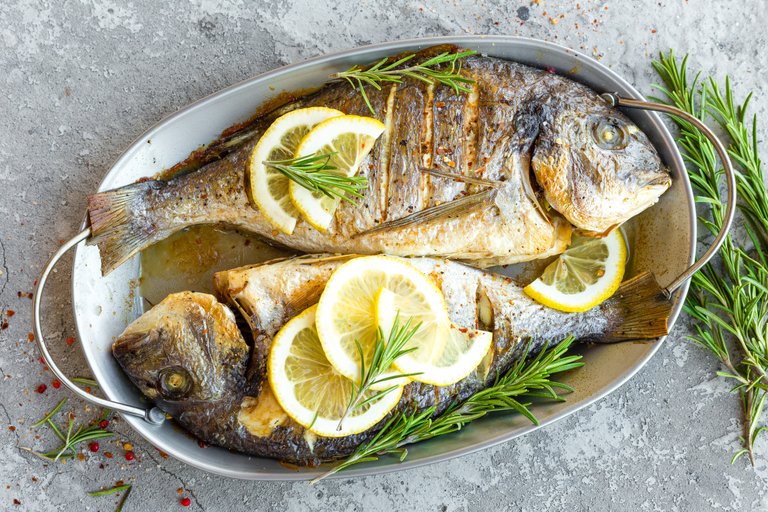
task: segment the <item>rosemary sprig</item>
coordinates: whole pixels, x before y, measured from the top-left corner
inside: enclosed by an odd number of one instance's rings
[[[333,74],[328,77],[332,80],[342,79],[347,81],[354,89],[358,87],[365,102],[372,114],[376,114],[364,89],[366,83],[378,90],[381,90],[380,82],[402,82],[403,77],[411,77],[431,84],[440,83],[452,87],[457,95],[459,92],[472,93],[471,89],[464,84],[475,83],[474,80],[461,76],[461,64],[460,59],[478,53],[471,50],[453,54],[445,52],[420,64],[400,69],[396,68],[413,58],[417,54],[411,54],[385,66],[389,59],[385,58],[368,68],[364,69],[356,65],[346,71]],[[450,67],[443,69],[429,69],[433,66],[450,62]]]
[[[555,393],[555,388],[573,391],[569,386],[550,380],[550,375],[582,366],[580,355],[563,356],[574,339],[570,337],[549,351],[546,347],[532,360],[527,360],[529,345],[520,359],[505,375],[497,377],[493,385],[473,395],[463,402],[452,405],[444,412],[433,419],[434,406],[422,411],[406,410],[393,417],[372,440],[358,447],[355,452],[328,472],[312,481],[312,484],[353,465],[364,462],[377,460],[382,455],[397,454],[402,462],[409,452],[403,446],[459,430],[466,424],[491,412],[497,411],[514,410],[521,413],[538,426],[538,422],[529,409],[530,403],[521,403],[514,397],[525,396],[539,396],[561,401],[566,400]]]
[[[60,409],[64,402],[63,399],[52,412],[47,414],[43,421],[35,426],[40,426],[43,422],[47,422],[64,444],[58,448],[47,453],[40,453],[27,447],[18,447],[48,461],[54,462],[61,458],[66,458],[73,457],[76,453],[75,447],[80,443],[106,437],[110,437],[114,435],[112,432],[94,428],[109,415],[110,410],[105,410],[101,417],[84,430],[82,425],[73,433],[74,424],[72,418],[69,418],[67,432],[66,436],[52,420],[53,415]],[[68,451],[72,453],[64,453]]]
[[[130,494],[132,490],[132,485],[126,484],[127,485],[118,486],[110,488],[105,490],[94,492],[87,493],[87,495],[96,497],[103,496],[119,492],[125,490],[124,494],[119,502],[115,512],[121,512],[125,502],[127,498]]]
[[[356,191],[367,188],[368,182],[367,177],[355,176],[347,176],[329,171],[337,170],[337,167],[329,164],[330,159],[337,153],[330,154],[316,155],[310,155],[303,157],[285,160],[273,161],[263,161],[264,165],[273,168],[288,178],[309,191],[323,194],[330,198],[337,197],[355,205],[355,201],[348,198],[345,193],[360,198],[364,197]]]
[[[749,238],[750,246],[740,245],[729,235],[719,251],[719,265],[710,263],[693,277],[685,306],[686,311],[702,323],[695,325],[696,335],[689,338],[709,349],[719,360],[727,371],[718,371],[716,375],[735,381],[734,391],[739,391],[744,414],[742,443],[744,447],[733,456],[732,463],[746,453],[754,466],[754,445],[758,436],[766,427],[758,427],[768,388],[768,258],[768,199],[757,149],[757,117],[753,117],[751,127],[745,122],[746,110],[752,94],[740,105],[735,105],[729,81],[726,77],[725,95],[713,78],[698,84],[700,73],[696,74],[690,87],[687,80],[687,55],[679,66],[671,50],[668,59],[662,54],[654,66],[665,83],[664,87],[656,86],[669,97],[676,106],[704,121],[708,117],[716,121],[730,139],[729,155],[740,169],[736,174],[739,209],[747,221],[743,224]],[[681,134],[678,142],[685,152],[684,157],[689,166],[688,173],[692,183],[700,193],[695,201],[708,205],[711,218],[699,217],[700,222],[714,235],[722,227],[725,210],[719,191],[723,171],[718,164],[713,147],[707,139],[688,123],[676,118]],[[731,354],[729,343],[736,341],[737,354]]]
[[[366,397],[372,386],[396,379],[418,375],[420,373],[398,374],[382,377],[383,374],[389,370],[393,362],[398,358],[414,351],[419,347],[405,349],[404,347],[421,326],[421,322],[409,331],[412,321],[411,317],[401,329],[399,325],[399,310],[396,315],[388,341],[384,343],[384,335],[380,325],[376,333],[375,345],[370,364],[366,366],[365,355],[359,342],[355,340],[360,358],[360,372],[361,378],[359,386],[353,381],[350,402],[338,424],[337,430],[341,431],[343,422],[351,412],[381,398],[388,393],[396,389],[399,385],[395,385]]]
[[[130,483],[125,485],[117,486],[107,489],[94,492],[88,492],[87,495],[90,496],[103,496],[111,494],[122,491],[126,489],[131,489]]]
[[[98,382],[92,379],[76,377],[76,378],[69,379],[71,380],[71,381],[79,384],[83,384],[88,386],[99,387]]]

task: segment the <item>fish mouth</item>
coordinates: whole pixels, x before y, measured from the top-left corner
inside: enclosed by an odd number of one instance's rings
[[[159,332],[155,328],[148,331],[139,333],[132,333],[119,337],[114,343],[112,348],[114,356],[118,358],[128,355],[139,356],[159,340]]]

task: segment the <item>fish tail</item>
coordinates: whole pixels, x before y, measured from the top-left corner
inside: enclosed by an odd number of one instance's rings
[[[672,301],[668,299],[650,272],[645,272],[626,281],[620,286],[611,299],[618,311],[618,317],[614,327],[597,339],[589,340],[598,343],[612,343],[629,341],[652,340],[668,334],[668,320],[671,313]]]
[[[88,196],[88,211],[93,236],[86,242],[90,245],[98,244],[102,265],[102,274],[106,276],[136,253],[152,244],[157,238],[159,229],[156,223],[146,217],[147,208],[137,208],[147,194],[161,185],[155,181],[146,181],[133,184],[113,190],[99,193]]]

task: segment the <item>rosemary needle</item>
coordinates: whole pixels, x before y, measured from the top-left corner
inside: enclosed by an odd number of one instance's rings
[[[432,84],[439,83],[452,87],[457,95],[461,92],[468,93],[473,91],[464,84],[475,83],[475,81],[461,75],[461,59],[478,53],[469,49],[468,51],[453,54],[445,52],[420,64],[404,68],[396,69],[417,55],[411,54],[385,66],[389,59],[385,58],[368,68],[364,69],[356,65],[346,71],[337,73],[328,77],[332,80],[346,80],[354,89],[358,87],[365,102],[372,114],[376,114],[364,89],[364,84],[369,84],[377,90],[381,90],[380,82],[392,82],[401,83],[404,77],[409,77]],[[431,69],[434,65],[450,63],[450,67],[445,69]],[[458,68],[455,64],[459,61]]]
[[[359,198],[364,197],[357,191],[368,187],[368,181],[366,177],[349,176],[328,171],[338,170],[335,166],[329,164],[331,158],[338,153],[319,155],[311,155],[287,160],[271,161],[264,161],[263,164],[273,168],[288,178],[309,191],[323,194],[331,198],[338,197],[355,205],[354,201],[348,198],[346,193]]]

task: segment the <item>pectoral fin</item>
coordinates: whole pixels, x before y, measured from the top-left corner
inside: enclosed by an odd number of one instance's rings
[[[481,206],[494,204],[494,200],[497,193],[497,189],[490,189],[479,193],[470,195],[439,205],[421,211],[396,220],[385,222],[369,230],[354,235],[353,238],[392,230],[418,226],[433,221],[440,219],[454,219]]]

